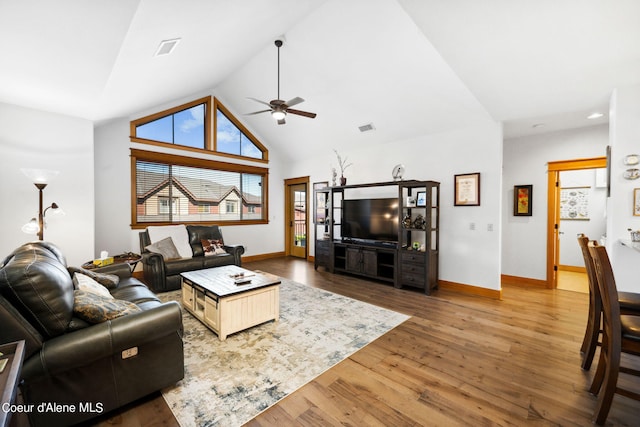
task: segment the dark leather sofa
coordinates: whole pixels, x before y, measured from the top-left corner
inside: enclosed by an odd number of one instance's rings
[[[205,257],[201,240],[207,239],[224,241],[219,227],[215,225],[205,226],[187,225],[188,238],[193,254],[192,258],[186,258],[165,260],[161,254],[149,252],[145,248],[152,243],[147,230],[139,233],[139,238],[145,282],[156,292],[162,292],[180,289],[181,285],[181,278],[180,273],[184,272],[233,264],[241,266],[241,256],[244,252],[244,247],[240,245],[223,245],[225,253]]]
[[[135,303],[135,312],[98,323],[87,322],[78,316],[77,292],[63,254],[55,245],[45,242],[35,242],[22,245],[0,263],[0,342],[25,341],[25,357],[21,377],[21,392],[26,405],[34,404],[28,415],[31,426],[59,426],[75,424],[105,413],[177,382],[184,377],[183,332],[181,309],[176,302],[162,303],[144,284],[132,277],[127,264],[114,265],[92,271],[117,275],[119,282],[108,290],[114,298]],[[40,403],[66,405],[58,412],[50,407],[39,407]]]

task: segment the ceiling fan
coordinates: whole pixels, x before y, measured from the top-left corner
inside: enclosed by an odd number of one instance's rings
[[[316,118],[316,113],[307,112],[290,108],[295,105],[302,103],[304,99],[297,97],[285,102],[286,101],[280,99],[280,48],[283,44],[282,40],[275,40],[275,44],[278,49],[278,67],[277,76],[278,82],[277,89],[277,99],[272,100],[268,103],[254,98],[248,98],[270,107],[268,109],[247,113],[247,115],[253,115],[267,112],[271,112],[272,117],[276,120],[279,125],[285,124],[285,118],[287,114],[291,114],[298,115],[310,118]]]

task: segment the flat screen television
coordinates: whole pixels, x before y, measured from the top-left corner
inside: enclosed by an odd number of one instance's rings
[[[383,199],[349,199],[343,200],[342,211],[341,235],[344,240],[355,240],[381,242],[398,242],[398,200],[394,198],[385,198]]]

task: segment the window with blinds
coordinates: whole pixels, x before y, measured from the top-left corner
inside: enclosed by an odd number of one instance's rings
[[[233,164],[137,150],[132,150],[132,168],[135,193],[132,202],[132,225],[142,226],[176,223],[226,223],[241,224],[266,222],[268,217],[266,207],[267,169],[251,166]]]

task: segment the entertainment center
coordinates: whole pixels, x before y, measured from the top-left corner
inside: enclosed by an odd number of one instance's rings
[[[391,283],[398,288],[405,286],[422,289],[427,294],[438,287],[439,219],[439,182],[431,181],[401,180],[389,182],[314,188],[314,194],[315,268],[323,267],[332,273],[344,273],[353,274]]]

